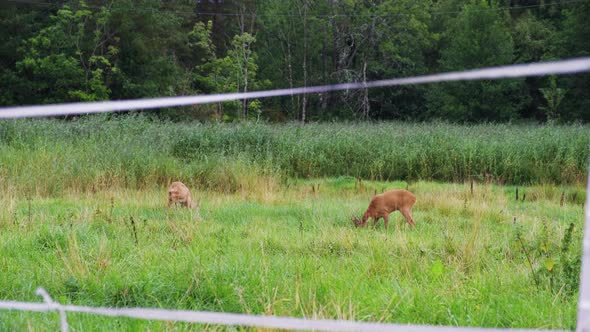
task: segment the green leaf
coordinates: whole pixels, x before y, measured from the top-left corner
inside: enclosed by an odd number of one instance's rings
[[[552,272],[555,264],[553,260],[549,258],[547,260],[546,258],[544,265],[547,270],[547,271]]]
[[[433,277],[436,278],[438,278],[442,276],[444,272],[444,265],[441,260],[436,260],[433,264],[431,268],[431,272]]]

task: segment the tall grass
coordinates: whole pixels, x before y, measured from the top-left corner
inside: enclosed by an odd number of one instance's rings
[[[228,192],[240,190],[252,176],[280,179],[283,175],[303,178],[344,175],[378,180],[411,180],[422,179],[446,181],[462,181],[468,178],[488,178],[501,182],[516,184],[552,183],[556,185],[585,182],[590,154],[590,126],[553,126],[492,124],[464,126],[441,123],[368,123],[288,125],[245,124],[182,124],[155,122],[140,116],[125,116],[111,119],[103,115],[66,122],[55,120],[13,120],[0,122],[0,185],[27,193],[50,194],[69,189],[87,191],[110,187],[141,188],[168,183],[172,179],[180,179],[194,185]]]
[[[37,300],[32,293],[37,286],[44,286],[62,303],[103,306],[140,306],[392,322],[502,327],[574,328],[584,194],[583,186],[564,186],[585,181],[589,156],[590,126],[481,125],[467,126],[444,124],[370,123],[288,125],[244,124],[184,124],[153,122],[146,117],[128,116],[113,118],[101,116],[70,121],[44,120],[0,121],[0,205],[0,297],[18,300]],[[353,228],[349,216],[362,213],[374,191],[408,186],[419,198],[414,211],[417,227],[410,232],[396,213],[390,230]],[[191,325],[107,318],[68,314],[73,329],[186,330],[202,328]],[[164,209],[166,196],[161,186],[175,179],[189,183],[201,205],[201,219],[186,211]],[[55,329],[56,316],[17,312],[0,312],[0,330]],[[473,194],[469,185],[422,182],[415,179],[458,181],[471,177],[516,184],[527,199],[515,200],[516,187],[476,183]],[[370,180],[394,179],[405,182],[379,182]]]
[[[536,200],[514,201],[514,187],[477,184],[472,195],[468,184],[411,183],[410,188],[419,198],[414,210],[416,229],[409,229],[399,212],[392,214],[390,228],[385,231],[382,221],[377,228],[354,228],[349,215],[362,213],[374,189],[404,187],[404,182],[363,182],[363,188],[355,188],[356,179],[349,177],[323,180],[298,180],[288,188],[259,188],[231,194],[196,190],[195,195],[201,202],[201,220],[182,209],[165,209],[165,190],[110,190],[93,193],[64,195],[58,198],[35,198],[31,201],[0,196],[0,262],[0,300],[41,301],[34,294],[35,287],[44,286],[58,302],[90,306],[149,307],[233,312],[287,316],[469,326],[574,329],[583,220],[582,202],[567,200],[561,207],[559,195],[549,195],[543,186],[519,187]],[[175,323],[165,323],[77,314],[67,314],[73,330],[178,331],[215,329]],[[57,315],[0,310],[0,331],[56,330],[59,320]],[[575,225],[566,259],[575,260],[572,273],[561,273],[562,265],[555,264],[554,275],[542,276],[548,256],[540,245],[550,253],[561,250],[561,243],[571,223]],[[129,218],[135,218],[137,232],[133,231]],[[532,267],[520,244],[526,246]],[[311,184],[320,184],[319,191],[310,189]],[[536,284],[530,269],[538,271]],[[568,187],[568,191],[584,188]]]

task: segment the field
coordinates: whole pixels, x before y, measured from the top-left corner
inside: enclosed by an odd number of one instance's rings
[[[466,126],[413,124],[413,131],[401,132],[405,124],[364,124],[275,127],[267,125],[220,125],[198,126],[153,123],[144,118],[124,118],[113,121],[94,118],[67,124],[50,121],[0,122],[0,205],[0,299],[40,301],[33,291],[41,285],[61,303],[101,306],[171,308],[371,321],[489,327],[574,328],[577,298],[589,136],[588,126],[550,127],[492,125]],[[391,228],[354,228],[349,217],[361,214],[375,191],[406,187],[419,197],[413,213],[418,227],[410,230],[399,213],[393,214]],[[72,330],[201,330],[203,326],[68,314]],[[58,315],[0,311],[0,330],[40,330],[57,329]],[[166,210],[165,184],[176,177],[190,183],[202,205],[199,214],[180,209]],[[377,156],[354,152],[367,146],[353,142],[366,137],[379,137],[379,142],[398,137],[404,141],[395,157],[383,156],[384,166],[376,166]],[[437,168],[471,151],[479,154],[456,160],[451,168]],[[446,138],[433,148],[430,136]],[[297,139],[302,153],[288,160],[288,153],[296,154]],[[364,174],[363,162],[375,174]],[[301,160],[307,164],[292,164],[286,161]],[[383,151],[396,149],[384,144]],[[320,142],[333,145],[322,149]]]

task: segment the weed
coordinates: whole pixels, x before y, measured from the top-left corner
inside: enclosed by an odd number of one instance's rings
[[[558,234],[552,228],[548,222],[545,220],[541,222],[541,231],[532,242],[526,243],[518,226],[516,229],[516,237],[531,269],[531,274],[535,283],[537,290],[543,287],[554,293],[564,292],[571,295],[578,289],[579,285],[580,266],[581,262],[580,256],[570,253],[575,224],[570,223],[563,234],[561,241],[557,243]]]

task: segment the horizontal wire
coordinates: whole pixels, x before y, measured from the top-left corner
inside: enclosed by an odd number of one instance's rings
[[[503,329],[447,326],[436,326],[364,322],[341,320],[317,319],[242,314],[232,313],[145,308],[120,308],[94,307],[70,305],[63,305],[51,300],[47,303],[39,303],[8,301],[0,301],[0,309],[6,309],[43,312],[53,311],[64,312],[93,314],[112,317],[123,317],[152,320],[175,321],[195,323],[255,327],[296,330],[337,331],[396,331],[423,332],[427,331],[444,332],[470,331],[493,332],[507,331]],[[513,329],[511,331],[534,331],[538,332],[542,330]],[[41,288],[37,290],[38,294],[47,293]],[[62,331],[64,325],[67,326],[67,322],[62,321]]]
[[[206,95],[184,96],[112,101],[88,102],[9,107],[0,108],[0,119],[30,117],[56,116],[111,112],[203,104],[250,99],[254,99],[347,90],[408,85],[468,80],[477,80],[511,78],[557,74],[569,74],[590,71],[590,57],[579,58],[549,62],[511,65],[445,73],[366,82],[346,83],[296,88]]]

